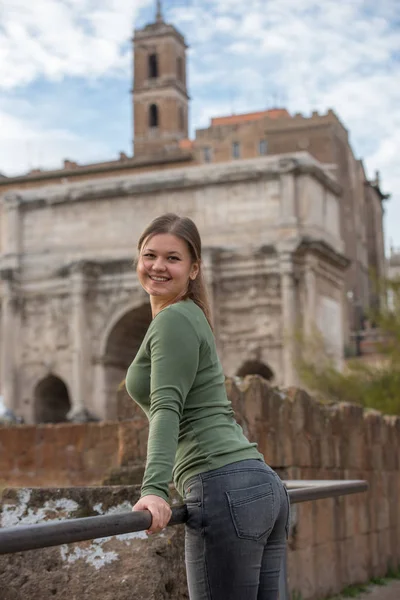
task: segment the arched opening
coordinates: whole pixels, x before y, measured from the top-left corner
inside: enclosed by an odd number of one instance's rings
[[[38,383],[34,392],[34,418],[36,423],[53,423],[66,422],[68,413],[71,407],[68,391],[64,381],[53,375],[49,375]]]
[[[151,104],[149,108],[149,124],[150,128],[157,128],[159,125],[159,113],[158,108],[156,104]]]
[[[258,375],[262,377],[268,381],[272,381],[274,378],[274,373],[268,365],[257,360],[246,360],[236,373],[236,377],[237,376],[242,378],[248,375]]]
[[[158,78],[158,58],[157,54],[150,54],[148,58],[148,74],[150,79]]]
[[[177,57],[177,77],[179,81],[184,82],[184,78],[183,61],[182,57]]]
[[[185,126],[184,111],[183,107],[179,106],[178,109],[178,129],[182,132],[186,131],[185,130]]]
[[[125,378],[127,370],[134,358],[142,342],[151,321],[151,309],[148,303],[130,311],[120,318],[111,331],[108,337],[105,350],[105,354],[103,358],[105,381],[104,379],[108,409],[107,407],[108,418],[116,418],[118,414],[116,403],[117,393]]]

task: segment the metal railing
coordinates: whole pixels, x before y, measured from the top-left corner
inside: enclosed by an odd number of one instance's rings
[[[109,515],[105,515],[32,525],[22,525],[0,529],[0,554],[7,554],[111,536],[147,530],[151,524],[151,514],[147,511],[137,511]],[[367,491],[368,483],[362,480],[326,480],[316,481],[290,480],[284,482],[288,490],[291,504],[341,496]],[[172,516],[168,526],[186,523],[187,518],[186,505],[172,507]],[[285,558],[280,581],[280,600],[288,600],[289,596],[287,580],[287,566]]]

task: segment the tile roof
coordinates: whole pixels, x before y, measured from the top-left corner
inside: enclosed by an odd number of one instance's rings
[[[286,109],[271,109],[269,110],[243,114],[235,115],[228,115],[230,116],[211,118],[211,126],[226,125],[238,124],[244,122],[258,120],[267,117],[273,119],[284,117],[290,117],[290,115]]]

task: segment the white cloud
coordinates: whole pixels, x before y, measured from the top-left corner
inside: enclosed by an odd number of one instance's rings
[[[132,30],[135,18],[142,7],[150,4],[151,0],[34,0],[3,0],[1,8],[0,53],[0,63],[2,67],[0,87],[6,90],[25,85],[40,77],[52,80],[56,80],[66,76],[95,77],[125,68],[130,62],[130,49],[123,44],[132,36]]]
[[[70,159],[84,163],[102,159],[106,160],[110,159],[108,146],[91,140],[84,135],[81,136],[62,128],[47,128],[39,127],[27,120],[20,118],[16,118],[0,111],[1,134],[0,157],[1,171],[8,175],[16,175],[28,170],[44,165],[48,168],[61,168],[64,159]]]

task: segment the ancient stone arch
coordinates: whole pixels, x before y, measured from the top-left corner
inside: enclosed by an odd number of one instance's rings
[[[66,384],[60,378],[53,374],[49,374],[36,385],[34,392],[34,419],[36,423],[55,423],[67,421],[67,415],[71,407],[69,393]]]
[[[127,370],[138,350],[151,321],[151,310],[149,304],[144,304],[138,307],[133,308],[122,314],[109,331],[105,345],[103,354],[104,376],[104,383],[106,396],[112,404],[108,413],[109,418],[116,418],[116,403],[115,400],[119,386],[123,384]]]
[[[236,372],[236,376],[240,377],[244,377],[247,375],[258,375],[262,377],[268,381],[271,381],[275,377],[274,373],[272,369],[269,365],[262,362],[258,360],[246,360],[242,365]]]

